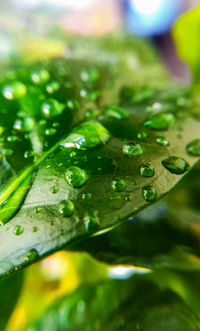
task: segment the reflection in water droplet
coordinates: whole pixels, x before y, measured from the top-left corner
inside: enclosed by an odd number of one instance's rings
[[[73,99],[69,99],[68,101],[67,99],[67,108],[72,109],[70,110],[75,110],[79,109],[80,106],[78,101]]]
[[[90,121],[82,124],[74,129],[73,129],[71,133],[61,145],[67,148],[72,147],[80,149],[83,149],[92,148],[104,143],[109,139],[109,133],[105,127],[100,123],[96,121]]]
[[[134,142],[131,142],[124,144],[122,148],[123,154],[130,156],[137,156],[142,154],[143,153],[143,149],[142,149],[141,145]]]
[[[62,112],[64,108],[64,105],[61,103],[54,99],[49,99],[44,103],[42,105],[42,110],[43,114],[47,117],[51,117],[60,115]]]
[[[45,69],[39,69],[41,70],[33,71],[31,73],[31,80],[36,84],[40,84],[45,82],[49,80],[50,76],[49,72]]]
[[[156,136],[156,142],[160,145],[165,146],[169,146],[169,144],[168,140],[167,140],[163,137],[162,136],[158,136],[157,138]]]
[[[59,187],[57,186],[52,186],[50,189],[53,194],[57,193],[59,191]]]
[[[144,122],[144,126],[145,126],[153,130],[167,130],[171,124],[172,124],[175,122],[175,118],[173,114],[171,113],[161,113],[156,115],[155,115],[151,117],[146,121]]]
[[[170,172],[173,174],[182,174],[186,172],[189,166],[187,162],[183,159],[179,157],[174,156],[170,156],[170,157],[162,161],[162,165]]]
[[[71,166],[65,173],[65,177],[68,183],[75,188],[79,188],[79,187],[83,186],[88,179],[88,175],[87,174],[84,170],[80,168],[75,166]]]
[[[29,250],[26,254],[25,258],[25,262],[29,263],[33,262],[39,257],[38,252],[34,249]]]
[[[15,81],[15,82],[8,84],[10,85],[5,85],[2,90],[2,93],[5,98],[9,100],[18,99],[24,97],[27,92],[26,86],[22,83],[18,81]]]
[[[88,211],[86,216],[84,218],[84,222],[86,231],[92,232],[97,230],[99,227],[99,222],[98,211],[96,210],[92,210]]]
[[[197,140],[194,140],[187,145],[186,149],[188,153],[194,156],[200,156],[200,139],[195,139]]]
[[[153,177],[155,174],[155,170],[151,163],[149,162],[150,163],[145,163],[140,166],[140,172],[141,176],[146,177]]]
[[[129,117],[129,113],[123,109],[119,107],[112,105],[114,106],[111,106],[107,107],[105,111],[105,115],[108,117],[112,117],[120,120],[123,119],[127,119]]]
[[[18,236],[19,235],[23,233],[24,229],[22,225],[16,225],[14,229],[14,234]]]
[[[142,191],[144,199],[148,202],[155,201],[157,198],[157,193],[155,189],[156,188],[154,188],[151,186],[147,186],[143,188]]]
[[[51,94],[57,91],[59,88],[60,87],[58,82],[54,81],[52,83],[51,81],[48,85],[47,83],[46,89],[49,94]]]
[[[119,192],[123,192],[125,190],[126,186],[126,184],[124,180],[117,178],[116,179],[112,181],[112,187],[114,191]]]
[[[67,217],[71,216],[74,212],[74,208],[75,210],[73,202],[70,200],[63,200],[59,205],[59,212],[62,216]]]

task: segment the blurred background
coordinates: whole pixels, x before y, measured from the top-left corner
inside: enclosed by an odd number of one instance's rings
[[[5,60],[21,51],[37,56],[40,48],[45,47],[48,53],[58,55],[63,51],[58,39],[68,33],[95,36],[100,36],[121,30],[133,35],[152,39],[159,49],[164,61],[174,76],[181,80],[188,81],[188,73],[184,66],[177,60],[170,34],[170,30],[173,23],[181,13],[195,6],[200,1],[194,0],[106,0],[108,1],[97,0],[1,0],[0,5],[0,58]],[[43,44],[42,37],[50,38],[48,43]],[[24,43],[24,36],[29,36]]]

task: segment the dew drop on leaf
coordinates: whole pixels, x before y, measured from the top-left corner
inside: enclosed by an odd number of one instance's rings
[[[51,136],[55,134],[57,131],[55,128],[47,128],[45,131],[45,135],[47,136]]]
[[[74,208],[75,210],[73,202],[70,200],[63,200],[59,205],[59,212],[62,216],[67,217],[71,216],[74,212]]]
[[[157,138],[156,136],[156,142],[160,145],[165,146],[169,146],[169,143],[167,139],[164,139],[166,138],[162,136],[158,136]]]
[[[51,94],[55,92],[59,89],[60,86],[58,82],[54,81],[49,83],[48,83],[46,87],[47,92],[50,94]]]
[[[124,144],[122,148],[123,154],[127,155],[128,156],[137,156],[142,154],[143,152],[142,146],[141,145],[134,142],[131,142]]]
[[[69,184],[75,188],[79,188],[79,187],[83,186],[88,179],[88,175],[87,174],[84,170],[80,168],[75,166],[70,166],[65,173],[65,177],[68,183]]]
[[[194,140],[188,144],[186,148],[188,153],[194,156],[200,156],[200,139],[195,139],[197,140]]]
[[[147,133],[144,131],[140,131],[139,133],[138,131],[137,137],[139,140],[143,140],[147,138]]]
[[[18,236],[19,235],[23,233],[24,229],[22,225],[16,225],[14,229],[14,234]]]
[[[33,71],[31,73],[31,79],[35,84],[39,84],[44,83],[50,79],[50,75],[48,71],[45,69],[39,69],[41,70]]]
[[[67,100],[67,104],[66,102],[67,108],[68,108],[72,110],[77,110],[79,107],[79,102],[78,101],[73,99],[71,99]]]
[[[30,263],[35,261],[39,256],[37,250],[33,249],[32,249],[28,251],[25,256],[25,262]]]
[[[106,108],[105,113],[106,116],[109,117],[115,118],[120,120],[123,119],[127,119],[129,117],[129,113],[123,109],[117,106],[110,106]]]
[[[59,191],[59,187],[57,186],[52,186],[51,189],[50,189],[53,194],[57,193]]]
[[[189,166],[187,162],[182,158],[174,156],[170,156],[170,157],[162,161],[162,165],[171,173],[180,175],[186,172]]]
[[[42,111],[45,117],[52,117],[57,116],[61,114],[64,108],[64,105],[56,100],[54,99],[48,99],[47,101],[42,104]]]
[[[90,193],[83,193],[82,195],[82,199],[85,200],[91,200],[92,196],[92,194]]]
[[[167,130],[171,124],[172,124],[175,122],[175,118],[173,114],[171,113],[169,113],[165,112],[167,113],[162,113],[155,115],[151,116],[148,120],[144,122],[144,126],[145,126],[153,130]]]
[[[141,176],[146,177],[153,177],[155,174],[155,170],[151,163],[145,163],[141,165],[140,168],[140,172]]]
[[[155,189],[156,188],[154,188],[151,186],[147,186],[143,188],[142,191],[144,199],[148,202],[155,201],[157,198],[157,193]]]
[[[112,189],[117,192],[123,192],[125,190],[126,186],[126,184],[124,180],[117,178],[116,179],[112,181]]]
[[[5,98],[9,100],[18,99],[24,97],[27,92],[26,86],[22,83],[18,81],[16,81],[8,85],[5,85],[2,90],[2,93]]]
[[[38,227],[36,226],[35,225],[32,229],[32,232],[37,232],[38,231]]]

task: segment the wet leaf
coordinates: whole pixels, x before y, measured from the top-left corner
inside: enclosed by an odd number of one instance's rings
[[[2,155],[12,171],[9,175],[9,179],[2,177],[3,184],[0,195],[2,228],[0,230],[0,275],[9,274],[51,253],[64,247],[69,249],[79,241],[111,229],[134,215],[163,196],[185,175],[198,160],[198,156],[191,155],[186,148],[192,141],[199,139],[199,122],[190,114],[191,106],[189,89],[176,86],[168,81],[158,62],[155,67],[160,78],[160,88],[156,87],[158,83],[156,74],[151,71],[155,58],[153,52],[144,60],[141,50],[147,47],[128,41],[129,48],[123,53],[122,48],[126,43],[126,38],[119,39],[117,49],[104,41],[104,52],[102,57],[98,54],[95,61],[88,62],[94,52],[98,53],[99,48],[103,44],[91,45],[90,55],[83,46],[89,46],[88,41],[81,41],[77,48],[71,48],[70,58],[55,59],[27,67],[21,66],[16,71],[1,79],[1,122],[2,132],[1,145]],[[123,109],[123,114],[128,114],[121,118],[108,114],[108,106],[115,110]],[[154,169],[151,176],[144,176],[140,168],[149,163]],[[135,52],[139,62],[130,61],[130,53],[136,44],[139,50]],[[24,230],[16,236],[16,227]],[[146,84],[148,74],[153,77]],[[137,75],[134,79],[134,73],[140,73],[140,81]],[[33,184],[29,190],[29,177]],[[140,56],[145,66],[140,65]],[[180,104],[180,98],[187,102]],[[132,70],[133,77],[129,77]]]

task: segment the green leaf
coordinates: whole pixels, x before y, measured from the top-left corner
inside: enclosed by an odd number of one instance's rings
[[[189,65],[195,79],[199,79],[200,69],[200,55],[199,57],[200,49],[200,7],[199,5],[194,8],[180,16],[176,22],[173,28],[173,35],[179,56],[184,61]]]
[[[200,124],[190,113],[192,108],[189,89],[176,86],[173,82],[169,82],[159,63],[153,67],[158,69],[157,74],[151,71],[156,57],[146,54],[147,60],[140,54],[145,66],[133,61],[132,52],[137,43],[119,37],[116,50],[112,38],[109,45],[104,39],[104,49],[102,42],[92,43],[90,51],[88,41],[80,41],[82,54],[77,43],[75,48],[71,47],[73,59],[54,59],[41,64],[37,63],[30,68],[22,66],[16,71],[1,79],[2,127],[1,149],[4,158],[12,170],[11,179],[5,179],[0,195],[2,228],[0,230],[0,275],[9,274],[55,251],[64,247],[69,249],[79,241],[111,229],[134,215],[166,194],[191,168],[198,160],[198,156],[187,149],[188,144],[199,139],[199,130]],[[88,61],[96,51],[95,61]],[[158,80],[158,74],[160,78],[160,88],[156,87]],[[29,191],[29,177],[33,184]],[[100,47],[104,56],[99,55]],[[108,112],[108,107],[112,107],[112,112]],[[147,84],[146,78],[152,75]],[[122,49],[127,44],[128,49]]]
[[[170,194],[169,196],[161,201],[141,212],[129,222],[126,222],[108,233],[98,237],[88,239],[73,248],[75,250],[86,251],[99,260],[111,264],[129,264],[144,267],[149,267],[156,270],[160,269],[167,268],[185,271],[198,271],[200,268],[200,239],[199,235],[200,221],[200,213],[199,204],[200,188],[199,184],[200,172],[199,167],[192,170],[190,174],[183,179]]]
[[[178,295],[173,291],[169,289],[164,289],[160,290],[159,286],[150,277],[146,276],[141,277],[136,276],[131,279],[125,280],[109,280],[95,284],[91,284],[80,287],[73,293],[62,298],[49,308],[45,314],[29,329],[33,331],[42,331],[50,329],[53,331],[76,330],[93,330],[97,331],[102,329],[109,330],[124,330],[129,331],[138,329],[142,331],[159,330],[179,330],[183,331],[194,330],[199,330],[199,319]]]

